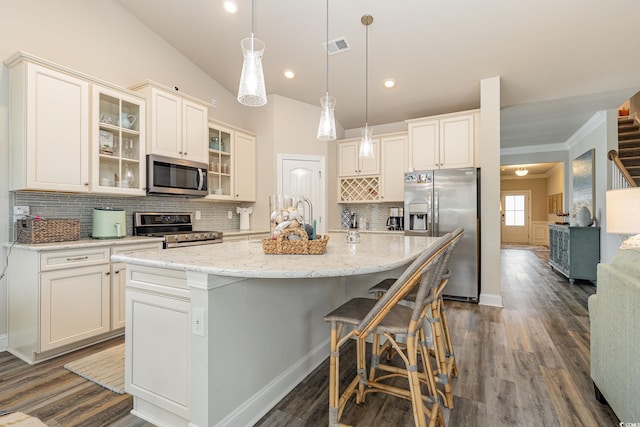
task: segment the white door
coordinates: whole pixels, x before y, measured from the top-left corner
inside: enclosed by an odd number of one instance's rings
[[[289,155],[283,154],[278,154],[278,193],[293,196],[301,195],[309,199],[312,204],[313,218],[306,220],[310,213],[305,212],[305,221],[310,224],[313,224],[313,220],[316,219],[316,230],[317,234],[322,234],[326,233],[325,214],[325,175],[324,170],[325,164],[325,160],[323,156]]]
[[[501,193],[501,211],[502,215],[501,234],[501,243],[529,243],[530,205],[530,191],[505,191]]]

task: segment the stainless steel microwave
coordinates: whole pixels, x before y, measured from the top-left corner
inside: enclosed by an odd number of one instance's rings
[[[208,195],[208,164],[189,160],[179,159],[157,155],[147,155],[147,193],[151,195],[170,195],[181,196],[202,197]]]

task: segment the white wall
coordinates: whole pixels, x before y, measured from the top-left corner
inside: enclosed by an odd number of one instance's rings
[[[9,240],[8,233],[9,229],[8,218],[9,203],[8,182],[8,118],[9,79],[6,67],[0,70],[0,276],[3,276],[6,271],[7,249],[1,244]],[[0,281],[0,351],[6,349],[8,345],[6,334],[7,330],[7,281],[5,276]],[[0,24],[0,33],[2,30],[2,24]]]
[[[480,244],[481,262],[481,285],[480,304],[502,306],[500,266],[500,217],[499,213],[500,191],[500,106],[501,81],[500,76],[481,80],[480,148],[481,174],[481,240]]]
[[[600,239],[600,254],[601,262],[608,263],[613,259],[620,245],[619,236],[606,233],[606,209],[605,204],[606,192],[610,187],[611,163],[607,158],[607,154],[610,149],[617,149],[617,110],[599,111],[588,121],[568,140],[569,150],[569,158],[574,159],[591,149],[595,149],[594,160],[595,191],[594,210],[592,214],[596,221],[597,225],[601,226]],[[568,209],[572,209],[573,199],[572,188],[573,176],[571,166],[565,175],[569,188],[565,205]],[[571,221],[575,222],[575,212],[571,212]]]
[[[304,103],[285,97],[273,94],[268,96],[268,104],[264,109],[264,113],[254,123],[255,130],[258,135],[257,148],[257,189],[258,199],[254,205],[254,211],[251,224],[253,228],[269,229],[268,195],[277,194],[277,154],[295,154],[321,156],[325,158],[326,171],[325,176],[325,187],[328,191],[329,195],[326,199],[327,206],[332,206],[329,189],[333,166],[329,167],[329,162],[335,162],[335,158],[331,153],[336,143],[316,140],[317,129],[320,116],[320,107]],[[336,123],[338,135],[342,135],[344,131],[339,123]],[[325,211],[322,218],[328,218]],[[318,214],[314,206],[314,214]]]
[[[563,206],[566,202],[566,196],[563,192],[564,190],[564,164],[559,164],[551,170],[548,178],[547,179],[547,195],[555,195],[553,194],[563,193],[563,200]],[[547,213],[547,222],[552,223],[558,220],[557,216],[552,213]]]

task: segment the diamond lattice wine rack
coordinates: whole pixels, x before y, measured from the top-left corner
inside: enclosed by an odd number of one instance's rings
[[[369,177],[340,178],[339,186],[340,202],[366,202],[379,200],[380,196],[380,180],[378,176],[373,176]]]

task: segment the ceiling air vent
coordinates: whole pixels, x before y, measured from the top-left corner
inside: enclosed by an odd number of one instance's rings
[[[323,43],[323,46],[328,50],[328,54],[331,55],[339,53],[350,50],[350,46],[345,37],[342,37],[332,40],[327,43]]]

